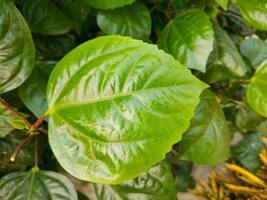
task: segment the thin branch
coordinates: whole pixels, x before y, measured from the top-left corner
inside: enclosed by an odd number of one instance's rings
[[[34,157],[35,163],[34,167],[37,167],[38,169],[38,137],[36,134],[35,138],[34,151]]]

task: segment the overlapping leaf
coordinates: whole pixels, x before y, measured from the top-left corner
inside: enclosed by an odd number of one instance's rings
[[[0,3],[0,61],[0,94],[4,93],[16,88],[24,82],[32,72],[34,66],[35,52],[34,45],[32,39],[31,34],[27,25],[25,21],[20,13],[15,6],[12,1],[6,0],[1,0]]]
[[[211,22],[210,22],[208,17],[203,11],[196,9],[192,9],[194,10],[189,10],[177,15],[174,19],[169,22],[160,35],[158,40],[158,44],[160,48],[171,54],[178,60],[183,64],[190,68],[198,70],[202,72],[206,72],[206,65],[209,55],[212,50],[212,48],[214,37],[213,38],[214,33]]]
[[[221,107],[215,95],[211,92],[207,90],[201,96],[201,102],[197,107],[195,115],[191,122],[189,129],[184,133],[182,141],[180,143],[180,151],[182,158],[192,161],[196,163],[201,164],[215,165],[223,162],[227,159],[229,155],[230,145],[230,137],[226,121]]]
[[[188,69],[180,64],[169,55],[157,49],[155,45],[146,44],[141,41],[121,36],[105,36],[90,41],[79,46],[60,61],[53,71],[48,82],[49,120],[49,140],[53,151],[58,160],[67,171],[79,179],[101,183],[116,184],[126,180],[134,178],[164,158],[166,153],[170,150],[172,145],[181,139],[181,135],[187,128],[194,113],[194,109],[199,102],[198,97],[206,85],[195,78]]]
[[[125,6],[126,5],[128,5],[134,2],[136,0],[86,0],[89,1],[92,6],[99,9],[104,9],[104,10],[108,9],[112,9]]]

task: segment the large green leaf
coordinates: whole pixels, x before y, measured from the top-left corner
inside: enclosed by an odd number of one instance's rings
[[[216,0],[216,2],[220,5],[221,5],[224,10],[227,10],[228,4],[228,0]]]
[[[119,34],[136,38],[142,38],[140,39],[148,38],[150,34],[151,30],[151,20],[150,13],[146,6],[141,3],[137,2],[133,4],[122,8],[118,8],[113,10],[99,11],[97,15],[97,21],[98,25],[103,32],[107,34]]]
[[[248,103],[254,110],[257,113],[262,116],[267,117],[267,89],[266,91],[267,85],[267,61],[264,61],[257,69],[253,77],[251,78],[250,83],[247,89],[246,90],[246,95]]]
[[[195,116],[191,121],[189,129],[184,133],[182,141],[180,143],[180,151],[182,158],[193,161],[198,164],[202,164],[215,165],[220,163],[224,161],[228,158],[229,154],[230,146],[230,136],[227,125],[224,115],[223,111],[215,95],[207,89],[201,96],[201,102],[197,107]]]
[[[192,9],[179,14],[172,20],[168,24],[164,29],[160,35],[158,40],[158,44],[160,48],[171,54],[178,60],[183,64],[190,68],[198,70],[202,72],[206,72],[206,65],[208,57],[212,49],[214,37],[213,36],[214,34],[211,22],[210,22],[208,17],[203,11],[196,9]]]
[[[136,0],[86,0],[89,1],[92,6],[99,9],[104,9],[104,10],[108,9],[112,9],[125,6],[126,5],[128,5],[134,2]]]
[[[1,178],[0,183],[0,199],[5,200],[64,200],[77,200],[77,194],[75,189],[71,182],[64,176],[58,173],[50,171],[44,171],[34,168],[28,172],[19,172],[11,173]]]
[[[260,152],[264,147],[263,143],[261,142],[261,138],[259,134],[247,134],[249,135],[244,135],[244,138],[237,144],[232,147],[232,154],[235,160],[236,160],[244,167],[251,171],[256,172],[262,165],[261,161],[259,159],[258,155]]]
[[[31,76],[29,78],[18,90],[20,98],[30,111],[32,111],[36,117],[40,117],[47,109],[48,108],[46,94],[46,89],[47,83],[50,73],[56,62],[52,61],[42,62],[44,61],[39,61],[35,64],[37,65]]]
[[[251,38],[246,40],[245,40],[240,43],[240,51],[243,56],[248,59],[253,67],[258,67],[266,58],[267,60],[267,43],[259,39]]]
[[[141,41],[121,36],[104,36],[82,44],[62,59],[56,66],[51,75],[48,83],[49,121],[49,141],[55,155],[62,166],[71,174],[80,179],[99,183],[116,184],[126,180],[134,178],[142,172],[146,171],[152,166],[164,158],[166,153],[171,150],[171,146],[181,139],[182,134],[188,126],[194,110],[199,101],[198,96],[206,85],[194,77],[187,68],[178,63],[173,57],[159,50],[156,45],[145,44]]]
[[[29,28],[28,27],[22,16],[15,6],[12,1],[6,0],[0,0],[0,41],[1,39],[0,48],[0,94],[11,90],[17,87],[25,81],[31,73],[34,66],[35,52],[34,46]]]
[[[177,200],[177,193],[175,187],[173,176],[172,176],[169,164],[165,161],[163,161],[152,168],[147,172],[142,174],[135,179],[125,182],[120,185],[107,185],[95,184],[95,189],[98,200],[134,200],[138,199],[143,200]]]
[[[72,24],[71,20],[67,17],[49,0],[25,0],[23,6],[23,14],[25,18],[29,25],[32,32],[47,35],[58,35],[66,33],[71,30]]]
[[[240,10],[242,16],[249,24],[257,29],[262,30],[267,30],[267,1],[265,0],[237,0],[237,3],[236,3]]]
[[[220,28],[217,24],[214,24],[215,37],[214,48],[208,59],[207,71],[203,76],[204,80],[210,83],[213,83],[222,80],[234,78],[241,78],[245,76],[246,74],[250,69],[249,68],[243,60],[238,51],[238,50],[235,45],[231,39],[224,30]]]
[[[11,172],[12,171],[25,170],[28,165],[32,165],[34,163],[34,159],[33,157],[34,153],[33,148],[31,145],[27,145],[22,149],[14,162],[10,162],[10,158],[14,152],[18,144],[24,139],[25,139],[25,134],[21,132],[17,131],[14,131],[6,137],[0,139],[0,175],[3,173]]]

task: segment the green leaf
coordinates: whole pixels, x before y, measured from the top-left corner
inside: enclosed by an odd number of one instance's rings
[[[251,38],[246,40],[245,40],[240,43],[240,51],[243,56],[249,60],[252,66],[256,68],[257,67],[266,59],[267,59],[267,43],[259,39]]]
[[[172,0],[172,2],[176,9],[181,9],[185,7],[189,2],[191,0]]]
[[[44,62],[40,61],[35,65],[37,65],[31,76],[29,78],[18,90],[19,96],[23,102],[27,107],[30,111],[32,111],[37,118],[47,111],[48,108],[46,94],[46,89],[47,83],[50,73],[56,62],[52,61],[48,61]]]
[[[223,6],[221,7],[225,10],[227,10],[228,4],[228,0],[216,0],[217,3],[221,6]]]
[[[4,106],[0,103],[0,138],[4,137],[10,133],[15,129],[10,122],[14,120],[19,120],[19,119],[15,112],[11,110]]]
[[[200,96],[201,102],[197,107],[195,113],[196,113],[194,117],[191,121],[190,127],[184,134],[181,142],[180,143],[180,151],[182,158],[193,161],[198,164],[216,165],[226,160],[229,156],[230,144],[229,145],[230,136],[224,115],[223,111],[216,97],[213,93],[207,90]]]
[[[1,178],[0,183],[0,199],[7,200],[42,200],[77,200],[77,194],[75,189],[71,182],[67,178],[61,174],[50,171],[45,171],[34,168],[28,172],[19,172],[11,173]]]
[[[25,170],[27,166],[31,165],[34,163],[34,159],[33,154],[34,156],[34,151],[32,145],[25,145],[23,149],[22,149],[14,162],[10,162],[10,158],[14,152],[18,144],[24,139],[25,139],[25,134],[22,133],[18,131],[14,131],[11,133],[6,137],[0,139],[0,174],[14,171]]]
[[[179,14],[172,20],[168,24],[164,29],[160,35],[158,40],[158,44],[160,48],[171,54],[178,60],[183,64],[190,68],[198,70],[202,72],[206,72],[206,65],[208,57],[212,49],[213,42],[214,38],[213,36],[214,34],[211,22],[210,22],[208,17],[203,11],[196,9],[192,9]]]
[[[253,27],[260,30],[267,30],[267,7],[266,0],[237,0],[237,3],[236,3],[240,10],[242,17]]]
[[[259,124],[265,119],[259,116],[245,104],[239,106],[239,109],[236,116],[236,125],[244,132],[252,131],[256,131]]]
[[[259,132],[263,137],[267,137],[267,120],[266,120],[262,122],[261,122],[257,128],[257,129]]]
[[[250,69],[249,68],[243,60],[238,51],[238,50],[235,45],[231,39],[224,30],[220,28],[217,24],[214,24],[215,37],[214,48],[209,57],[207,67],[207,72],[203,75],[201,76],[205,79],[204,80],[210,83],[212,83],[223,80],[227,79],[236,78],[241,78],[245,76],[246,74]]]
[[[246,95],[248,104],[250,105],[255,112],[262,116],[267,117],[267,89],[266,91],[267,85],[267,61],[264,61],[257,69],[253,77],[251,78],[250,83],[246,90]]]
[[[104,33],[109,34],[118,34],[128,36],[130,36],[134,38],[139,38],[141,39],[148,38],[151,32],[151,18],[150,13],[148,9],[144,4],[137,2],[133,4],[122,8],[118,8],[113,10],[99,11],[97,15],[97,23],[100,28]]]
[[[69,32],[72,27],[72,23],[70,19],[63,14],[50,0],[25,0],[23,6],[23,14],[25,18],[29,25],[32,32],[47,35],[58,35],[63,34]]]
[[[104,10],[108,9],[112,9],[125,6],[126,5],[132,4],[135,0],[86,0],[89,1],[92,6],[99,9],[104,9]]]
[[[154,199],[167,200],[177,200],[176,194],[177,194],[175,187],[174,180],[172,176],[169,164],[164,160],[157,165],[152,168],[147,172],[142,174],[135,179],[125,182],[120,185],[105,185],[95,184],[95,189],[98,200],[123,200],[125,199],[130,200],[134,200],[138,199],[143,200],[150,200]]]
[[[233,146],[232,147],[232,154],[235,160],[236,160],[244,167],[249,170],[253,172],[256,172],[262,165],[261,161],[259,159],[258,155],[260,152],[264,147],[264,146],[261,141],[261,138],[259,134],[248,134],[243,136],[245,137],[237,144]]]
[[[23,130],[29,130],[30,128],[25,122],[24,120],[20,119],[17,119],[13,120],[8,120],[8,122],[14,129]]]
[[[20,12],[16,8],[12,1],[6,0],[0,0],[0,38],[1,42],[0,47],[0,86],[0,94],[4,93],[16,88],[24,82],[32,72],[34,66],[35,54],[35,50],[33,42],[30,31]]]
[[[49,124],[49,141],[53,151],[60,164],[71,174],[79,179],[98,183],[117,184],[123,181],[134,178],[164,158],[166,153],[171,150],[171,146],[181,139],[182,133],[186,130],[193,115],[195,108],[199,101],[198,97],[202,90],[208,86],[192,76],[188,69],[180,64],[171,56],[159,50],[156,45],[149,44],[123,36],[104,36],[84,43],[71,52],[58,63],[50,76],[48,84]]]

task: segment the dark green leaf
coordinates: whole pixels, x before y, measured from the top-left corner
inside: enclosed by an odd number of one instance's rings
[[[238,51],[235,45],[231,39],[224,30],[219,27],[218,25],[214,24],[215,36],[214,48],[208,59],[207,71],[203,76],[203,77],[207,82],[212,83],[222,80],[234,78],[240,78],[244,77],[249,70],[249,68],[243,60]]]
[[[0,0],[0,41],[1,39],[0,48],[0,94],[7,92],[17,87],[23,83],[28,77],[31,73],[34,67],[35,51],[30,31],[27,25],[22,16],[15,6],[12,1],[6,0]]]
[[[201,102],[197,107],[195,113],[196,113],[194,117],[191,121],[189,129],[184,133],[182,141],[180,143],[180,152],[183,158],[190,160],[198,164],[202,164],[215,165],[220,163],[226,160],[229,156],[230,144],[229,145],[230,136],[224,114],[220,105],[215,95],[211,92],[207,90],[200,96]]]
[[[237,0],[237,3],[236,3],[240,10],[242,17],[252,26],[260,30],[267,30],[267,7],[266,0]]]
[[[172,176],[169,164],[165,160],[160,163],[152,168],[147,172],[142,174],[135,179],[125,182],[120,185],[105,185],[95,184],[95,189],[98,200],[134,200],[138,199],[143,200],[177,200],[176,194],[177,194],[174,183],[174,180]]]
[[[160,48],[171,54],[178,60],[183,64],[190,68],[198,70],[202,72],[206,72],[206,66],[207,60],[209,55],[212,50],[213,41],[214,39],[213,34],[214,34],[211,22],[209,20],[208,16],[202,11],[197,9],[193,9],[179,14],[172,20],[168,24],[164,29],[160,35],[158,40],[158,44]]]
[[[248,103],[253,109],[255,112],[262,116],[267,117],[267,89],[266,91],[267,85],[267,61],[264,61],[257,69],[253,77],[251,78],[250,83],[246,90],[246,95]]]
[[[16,131],[14,131],[6,137],[1,139],[0,140],[0,175],[3,173],[7,173],[13,171],[25,170],[28,165],[32,165],[34,163],[34,159],[33,157],[34,153],[33,148],[31,145],[27,145],[22,149],[14,162],[10,162],[10,158],[14,152],[17,146],[25,137],[24,133]]]
[[[259,124],[265,119],[259,116],[245,104],[239,106],[239,109],[236,116],[236,125],[244,132],[252,131],[256,131]]]
[[[118,8],[113,10],[99,11],[97,15],[97,21],[98,25],[103,32],[107,34],[118,34],[128,36],[130,36],[134,38],[139,38],[144,39],[149,37],[151,30],[151,20],[150,13],[146,6],[141,3],[137,2],[133,4],[122,8]]]
[[[49,141],[55,155],[62,166],[71,174],[80,179],[99,183],[116,184],[126,180],[134,178],[142,172],[146,171],[152,166],[164,158],[166,153],[171,150],[171,146],[181,139],[182,133],[186,130],[193,115],[195,108],[199,101],[198,97],[202,90],[208,86],[192,76],[188,69],[180,64],[171,56],[159,50],[156,45],[152,45],[123,36],[104,36],[82,44],[61,60],[56,66],[51,75],[48,83],[49,121]]]
[[[258,67],[266,58],[267,60],[267,43],[259,39],[251,38],[246,40],[245,40],[240,43],[240,51],[243,56],[248,59],[253,67]]]
[[[77,194],[75,189],[71,182],[64,176],[58,173],[50,171],[44,171],[34,168],[28,172],[19,172],[11,173],[1,178],[0,183],[0,199],[5,200],[15,200],[13,199],[20,200],[77,200]]]
[[[262,122],[261,122],[257,128],[257,129],[259,132],[263,137],[267,137],[267,120],[266,120]]]
[[[191,0],[172,0],[173,3],[176,9],[181,9],[185,7],[189,2]]]
[[[86,0],[89,1],[92,6],[99,9],[104,9],[104,10],[108,9],[112,9],[125,6],[126,5],[132,4],[135,0]]]
[[[32,32],[47,35],[58,35],[63,34],[69,32],[72,26],[72,23],[69,18],[64,15],[50,0],[25,0],[23,6],[23,14],[25,18],[29,25]]]
[[[20,98],[30,111],[32,111],[36,117],[40,117],[47,109],[48,108],[46,94],[46,89],[48,78],[52,69],[56,63],[55,61],[45,62],[40,61],[36,63],[36,67],[32,74],[26,82],[18,89]]]
[[[237,144],[232,147],[232,154],[235,160],[236,160],[244,167],[249,170],[253,172],[256,172],[262,165],[258,157],[258,155],[260,152],[264,147],[264,146],[261,141],[261,138],[259,134],[247,134],[249,135],[244,135],[244,138]]]

